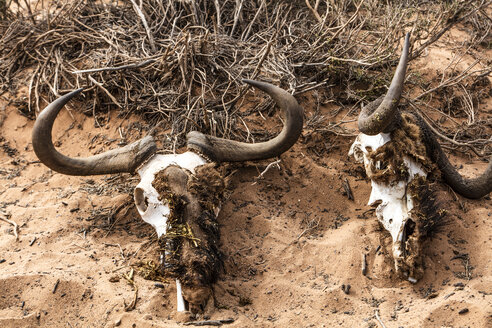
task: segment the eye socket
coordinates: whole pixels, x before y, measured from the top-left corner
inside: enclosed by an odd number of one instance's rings
[[[141,214],[145,212],[147,210],[148,206],[148,201],[146,197],[144,195],[144,190],[138,187],[134,189],[134,198],[137,209]]]

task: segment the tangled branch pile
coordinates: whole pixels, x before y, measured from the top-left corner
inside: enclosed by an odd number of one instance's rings
[[[466,20],[484,23],[476,18],[488,3],[484,1],[372,1],[353,0],[331,1],[295,0],[291,1],[241,0],[163,0],[98,1],[94,0],[20,2],[16,0],[10,5],[3,0],[0,4],[0,29],[2,46],[0,50],[0,95],[8,91],[12,96],[27,86],[26,99],[19,96],[16,100],[24,113],[33,117],[43,105],[70,90],[83,86],[86,90],[79,100],[85,104],[84,111],[95,114],[117,108],[122,114],[141,113],[154,120],[168,122],[175,140],[193,128],[209,134],[244,140],[246,135],[241,119],[253,110],[268,111],[274,106],[267,99],[256,108],[241,113],[237,108],[248,88],[240,81],[245,78],[271,81],[297,95],[317,88],[323,96],[342,103],[372,99],[384,92],[391,75],[391,65],[397,61],[400,41],[406,31],[411,31],[414,44],[413,58],[420,55],[425,47],[436,40],[455,23]],[[264,131],[251,131],[257,140],[268,138]]]

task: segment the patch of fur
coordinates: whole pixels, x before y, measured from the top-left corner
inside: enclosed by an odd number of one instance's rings
[[[183,287],[183,296],[188,303],[192,312],[197,312],[204,307],[211,293],[211,285],[215,283],[223,266],[222,254],[219,249],[220,235],[219,227],[215,213],[219,209],[227,188],[227,179],[217,170],[213,164],[197,167],[195,175],[186,170],[188,177],[186,187],[187,195],[177,195],[172,193],[164,170],[156,174],[153,185],[160,195],[159,199],[168,203],[171,213],[167,223],[167,231],[159,240],[160,251],[165,255],[163,270],[166,276],[179,279]],[[191,216],[188,214],[196,212],[189,209],[185,215],[188,206],[197,206],[201,209]]]
[[[429,184],[429,182],[426,178],[418,177],[410,182],[408,185],[408,191],[412,197],[414,204],[414,208],[411,212],[411,216],[418,222],[418,229],[421,235],[421,238],[429,237],[441,231],[443,226],[449,221],[449,216],[437,194],[437,189],[435,184]]]
[[[408,168],[404,162],[404,156],[408,156],[423,166],[426,171],[430,171],[432,167],[431,163],[427,156],[426,147],[422,140],[420,127],[417,124],[413,116],[408,114],[402,114],[402,118],[399,125],[391,134],[391,140],[368,155],[371,161],[370,171],[367,175],[373,180],[391,185],[403,180],[407,180],[409,176]],[[376,163],[379,163],[380,167],[376,167]]]
[[[436,185],[430,185],[428,180],[434,172],[436,167],[429,158],[423,136],[423,132],[414,116],[403,112],[399,126],[391,134],[391,140],[369,155],[371,162],[368,175],[372,180],[390,185],[402,180],[407,181],[409,177],[408,168],[404,162],[404,155],[409,157],[422,165],[429,178],[417,177],[408,183],[407,191],[413,199],[414,207],[410,214],[410,220],[405,228],[408,234],[405,238],[404,256],[396,261],[401,274],[408,278],[409,276],[418,280],[424,275],[423,258],[423,248],[426,238],[439,231],[448,220],[446,211],[442,209],[441,204],[437,197]],[[379,161],[379,167],[375,166]]]
[[[406,234],[404,237],[405,243],[403,248],[404,252],[403,258],[398,260],[398,265],[402,273],[418,280],[422,278],[424,273],[423,258],[423,247],[427,238],[433,234],[437,233],[448,220],[446,211],[442,209],[442,205],[438,199],[436,190],[428,182],[425,177],[419,177],[412,180],[408,185],[408,191],[412,197],[414,203],[414,207],[410,213],[410,218],[405,227]]]
[[[172,193],[169,185],[167,175],[165,174],[165,170],[160,170],[155,176],[152,185],[156,190],[159,194],[159,200],[163,202],[163,203],[167,203],[170,209],[170,215],[167,222],[167,234],[172,230],[172,226],[177,226],[180,222],[180,218],[184,210],[184,206],[186,205],[186,202],[182,196]],[[171,230],[168,229],[171,228]]]
[[[200,166],[195,170],[195,174],[193,174],[188,182],[188,189],[192,194],[196,195],[201,205],[207,210],[214,211],[216,206],[221,204],[222,200],[225,198],[225,194],[230,180],[225,175],[223,165],[222,168],[222,172],[219,172],[215,163],[211,163]]]

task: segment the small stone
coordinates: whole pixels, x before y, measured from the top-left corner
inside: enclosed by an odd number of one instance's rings
[[[461,310],[458,312],[461,316],[461,314],[465,314],[469,312],[469,309],[467,308],[465,308]]]
[[[117,319],[114,324],[115,328],[116,327],[120,326],[121,322],[121,319]]]
[[[430,294],[427,296],[427,299],[433,299],[437,297],[438,295],[438,293],[436,292],[434,292]]]
[[[113,283],[118,282],[120,281],[120,277],[116,275],[111,277],[110,276],[109,281]]]
[[[146,320],[152,320],[152,315],[148,314],[147,314],[143,316],[143,319]]]
[[[164,285],[161,283],[156,283],[153,285],[157,288],[164,288]]]
[[[343,292],[348,295],[350,292],[351,285],[349,284],[345,285],[344,283],[342,286],[342,288]]]

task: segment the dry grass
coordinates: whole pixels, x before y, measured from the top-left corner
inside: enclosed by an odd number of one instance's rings
[[[2,0],[0,4],[0,27],[2,47],[0,51],[0,94],[18,95],[19,89],[27,87],[27,97],[18,96],[12,99],[26,115],[34,117],[45,104],[72,89],[84,87],[85,91],[78,99],[83,105],[82,111],[98,115],[117,108],[123,116],[136,112],[145,115],[153,125],[159,121],[172,131],[164,147],[182,146],[184,134],[191,130],[198,130],[209,134],[243,140],[251,133],[256,141],[270,137],[265,131],[248,129],[243,118],[255,111],[270,115],[273,103],[267,98],[252,109],[238,111],[248,89],[240,80],[244,78],[266,80],[279,85],[297,95],[316,89],[315,96],[345,104],[371,100],[385,91],[400,51],[400,43],[405,32],[412,31],[413,58],[420,55],[428,45],[437,40],[453,25],[462,22],[474,25],[473,44],[490,42],[490,19],[484,10],[491,1],[379,1],[325,0],[268,1],[264,0],[142,1],[38,1]]]

